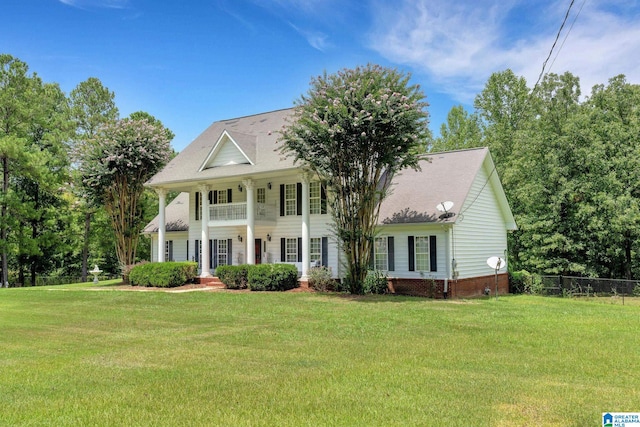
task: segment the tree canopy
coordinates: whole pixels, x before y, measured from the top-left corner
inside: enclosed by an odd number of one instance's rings
[[[135,262],[138,237],[146,222],[141,200],[144,190],[143,184],[163,167],[171,157],[170,138],[174,135],[164,127],[160,121],[145,113],[134,113],[132,117],[119,120],[102,126],[80,154],[80,171],[89,197],[98,203],[105,206],[108,213],[117,238],[116,251],[118,259],[122,266],[129,266]]]
[[[429,135],[425,96],[418,86],[409,84],[409,75],[373,64],[353,69],[344,69],[334,74],[324,74],[311,80],[309,92],[297,101],[294,119],[282,132],[282,153],[290,156],[325,182],[328,188],[336,232],[347,261],[347,280],[352,293],[361,293],[363,280],[367,272],[380,203],[386,196],[391,179],[396,172],[407,167],[416,168],[425,150],[425,142]]]

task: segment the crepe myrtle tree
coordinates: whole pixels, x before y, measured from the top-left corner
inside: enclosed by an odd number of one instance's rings
[[[141,201],[144,190],[144,183],[162,168],[168,161],[172,152],[170,144],[174,134],[162,125],[160,121],[145,112],[132,113],[129,118],[113,121],[102,127],[98,131],[83,147],[83,151],[77,155],[80,160],[80,169],[88,197],[97,203],[104,206],[109,216],[116,238],[116,252],[119,263],[123,268],[135,263],[138,238],[145,223],[143,208]]]
[[[351,293],[362,294],[364,280],[368,270],[380,205],[388,192],[392,177],[398,171],[405,168],[418,168],[418,162],[424,156],[426,142],[429,138],[427,103],[419,86],[409,84],[410,76],[396,70],[370,64],[352,69],[344,69],[334,74],[325,73],[311,80],[310,89],[295,102],[295,114],[281,132],[281,152],[318,176],[327,186],[336,236],[344,253],[347,269],[346,279]]]

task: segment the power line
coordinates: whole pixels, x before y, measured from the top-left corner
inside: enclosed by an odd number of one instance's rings
[[[553,52],[558,41],[562,31],[568,19],[570,12],[575,0],[571,0],[568,8],[562,23],[557,33],[553,44],[546,59],[545,60],[542,66],[542,69],[536,82],[533,88],[532,93],[534,93],[545,71],[546,65],[550,58]]]
[[[583,0],[583,1],[568,30],[552,62],[551,61],[550,70],[553,66],[569,35],[572,30],[574,25],[584,6],[587,0]]]

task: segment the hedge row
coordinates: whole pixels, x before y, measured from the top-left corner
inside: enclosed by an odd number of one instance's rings
[[[163,287],[167,288],[180,286],[192,282],[197,275],[197,263],[186,261],[184,262],[177,262],[147,263],[134,266],[129,273],[129,278],[130,284],[135,286],[156,287]]]
[[[216,272],[217,277],[223,282],[228,289],[249,289],[253,291],[284,291],[298,287],[298,272],[296,266],[289,264],[261,264],[257,265],[227,265],[217,267]]]

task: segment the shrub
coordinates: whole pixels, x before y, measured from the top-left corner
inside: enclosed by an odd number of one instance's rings
[[[248,265],[224,265],[216,267],[216,275],[228,289],[248,289]]]
[[[515,271],[509,274],[509,293],[518,293],[541,294],[544,286],[539,275],[532,274],[525,270]]]
[[[252,265],[248,266],[248,287],[253,291],[284,291],[298,287],[298,272],[296,266],[289,264],[262,264],[258,265]]]
[[[312,289],[320,292],[324,292],[334,290],[336,289],[336,284],[335,280],[331,276],[331,270],[326,267],[313,267],[309,269],[308,275],[309,285]]]
[[[376,270],[369,270],[365,278],[363,286],[365,294],[383,294],[388,292],[388,280],[386,274],[380,271]]]
[[[134,266],[129,273],[129,279],[132,285],[159,287],[177,287],[193,281],[197,274],[197,263],[185,261],[186,262],[174,262],[150,263]]]

